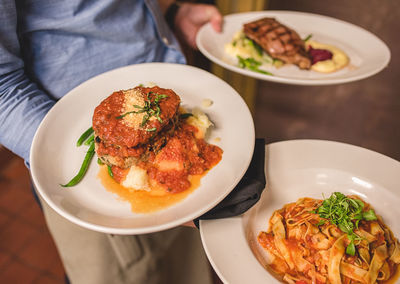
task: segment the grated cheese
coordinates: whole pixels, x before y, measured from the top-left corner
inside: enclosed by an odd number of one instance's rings
[[[133,106],[136,105],[142,107],[144,107],[146,99],[147,99],[146,94],[142,92],[139,88],[135,88],[123,91],[124,97],[124,102],[121,111],[122,114],[133,111],[139,111],[139,109]],[[123,117],[123,123],[126,125],[135,129],[141,128],[141,124],[143,120],[145,113],[131,113]]]

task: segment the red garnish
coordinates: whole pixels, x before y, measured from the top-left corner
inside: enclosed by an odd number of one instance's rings
[[[322,49],[315,49],[311,47],[313,46],[309,46],[309,48],[308,52],[312,60],[312,65],[320,61],[323,61],[332,59],[333,54],[328,50]]]

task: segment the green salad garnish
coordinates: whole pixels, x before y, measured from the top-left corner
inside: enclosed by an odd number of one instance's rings
[[[365,204],[361,200],[350,198],[339,192],[334,192],[331,196],[323,201],[321,206],[316,209],[313,213],[319,214],[320,217],[328,220],[346,234],[350,242],[346,249],[346,253],[353,256],[355,255],[355,246],[354,241],[363,239],[361,237],[354,233],[354,229],[358,229],[359,222],[362,220],[370,221],[377,220],[374,210],[364,211]]]

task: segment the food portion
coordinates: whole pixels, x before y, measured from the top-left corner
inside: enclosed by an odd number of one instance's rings
[[[205,134],[211,123],[206,115],[197,110],[192,113],[185,112],[180,106],[180,98],[173,90],[157,87],[143,87],[139,86],[129,90],[115,92],[98,105],[94,112],[93,119],[94,139],[96,152],[102,163],[108,166],[115,181],[130,190],[161,191],[172,194],[187,190],[191,185],[191,176],[204,174],[221,160],[222,150],[217,146],[209,144],[205,141]]]
[[[311,69],[317,72],[326,73],[330,73],[334,72],[343,68],[349,64],[349,59],[345,52],[337,47],[331,45],[320,43],[312,40],[308,40],[306,44],[308,52],[311,55],[312,61],[313,59]]]
[[[95,135],[96,152],[101,160],[105,163],[111,166],[116,166],[124,169],[136,164],[147,155],[147,149],[152,148],[155,152],[162,146],[175,130],[178,123],[178,111],[180,103],[180,97],[171,90],[157,87],[148,88],[142,87],[137,87],[129,90],[115,92],[103,101],[95,108],[93,116],[93,127]]]
[[[269,75],[274,75],[264,69],[265,67],[272,66],[278,68],[286,64],[292,64],[296,65],[301,69],[325,73],[333,72],[341,69],[346,66],[349,62],[347,55],[341,50],[336,47],[319,43],[315,41],[310,41],[311,35],[302,40],[296,31],[282,24],[274,18],[267,17],[243,24],[243,29],[235,34],[231,42],[225,46],[225,52],[238,59],[239,67]]]
[[[263,18],[252,22],[244,24],[243,29],[246,36],[256,42],[260,46],[272,57],[287,63],[298,65],[302,69],[309,69],[311,65],[311,61],[305,49],[304,43],[298,34],[293,30],[282,24],[273,18]]]
[[[132,210],[139,212],[150,212],[164,208],[184,198],[191,191],[200,184],[200,178],[221,160],[223,151],[218,146],[209,144],[205,140],[206,134],[212,123],[200,109],[194,108],[190,113],[180,107],[181,99],[173,90],[161,88],[157,86],[149,87],[138,86],[128,90],[116,91],[104,100],[95,108],[93,116],[93,125],[78,139],[77,146],[84,144],[89,147],[79,173],[69,182],[61,186],[66,187],[74,186],[81,181],[95,153],[98,157],[98,162],[101,166],[100,177],[103,184],[107,188],[132,204]],[[211,106],[212,100],[207,100],[207,106]]]
[[[259,232],[258,241],[268,256],[269,266],[279,279],[287,283],[299,284],[314,283],[384,283],[395,276],[400,260],[400,244],[391,231],[383,222],[382,218],[376,215],[372,207],[356,196],[347,196],[338,192],[334,192],[329,199],[322,200],[309,198],[301,198],[293,203],[287,204],[281,209],[275,211],[269,221],[268,231]]]

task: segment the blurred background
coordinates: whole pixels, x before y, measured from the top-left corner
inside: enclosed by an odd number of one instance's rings
[[[198,52],[187,52],[190,64],[206,69],[218,75],[232,85],[244,98],[252,112],[256,128],[256,137],[264,137],[268,143],[292,139],[320,139],[338,141],[360,146],[379,152],[400,161],[400,82],[398,78],[400,74],[399,59],[400,41],[398,30],[400,15],[400,2],[393,0],[351,0],[327,0],[323,1],[303,0],[238,0],[232,1],[205,1],[217,4],[223,14],[268,9],[301,11],[331,16],[357,25],[373,33],[385,42],[391,50],[391,61],[388,67],[375,76],[356,82],[330,86],[301,86],[285,85],[256,80],[233,73],[212,64]],[[0,146],[0,283],[65,283],[63,269],[54,245],[45,225],[39,206],[35,203],[31,191],[29,174],[22,160],[4,148]],[[216,283],[220,282],[216,276]]]

